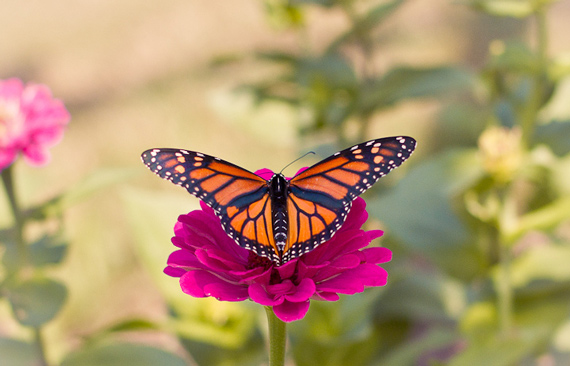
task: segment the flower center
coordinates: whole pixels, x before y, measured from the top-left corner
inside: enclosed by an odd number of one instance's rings
[[[248,264],[246,268],[251,269],[259,267],[264,267],[265,269],[269,268],[272,264],[271,260],[267,258],[259,256],[253,252],[251,251],[250,250],[248,257]]]

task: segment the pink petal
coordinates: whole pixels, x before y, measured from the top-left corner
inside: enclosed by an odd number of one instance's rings
[[[172,267],[168,266],[163,271],[163,273],[167,274],[168,276],[175,277],[182,277],[186,272],[187,274],[187,270],[179,268]]]
[[[248,293],[251,299],[255,302],[265,306],[272,306],[281,304],[285,300],[281,297],[276,298],[268,293],[261,285],[257,283],[252,283],[248,289]]]
[[[281,320],[285,322],[290,322],[302,319],[306,314],[309,308],[310,304],[309,300],[303,302],[290,302],[286,301],[279,305],[273,306],[273,310],[276,316]]]
[[[199,271],[190,271],[185,273],[182,277],[180,277],[179,283],[181,288],[183,292],[194,297],[206,297],[205,292],[204,294],[203,288],[204,284],[201,283],[199,284],[200,281],[196,278]]]
[[[180,267],[186,268],[186,270],[192,269],[203,268],[202,264],[196,259],[197,258],[186,251],[182,250],[177,250],[169,255],[167,262],[168,266],[179,268]]]
[[[247,286],[238,286],[222,281],[218,281],[216,282],[210,283],[204,286],[204,292],[206,296],[211,296],[216,298],[222,301],[241,301],[245,300],[249,298]]]
[[[389,249],[382,247],[370,247],[372,248],[367,248],[362,251],[366,258],[366,262],[375,264],[384,263],[391,261],[392,257],[392,253]]]
[[[324,301],[338,301],[340,297],[337,293],[331,292],[321,291],[317,291],[312,297],[312,299]]]
[[[285,295],[285,299],[291,302],[303,302],[307,300],[315,293],[316,287],[315,283],[309,278],[304,278],[298,286],[296,286],[294,293]]]

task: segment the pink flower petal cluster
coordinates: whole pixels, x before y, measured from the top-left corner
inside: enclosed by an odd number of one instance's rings
[[[211,208],[201,202],[201,208],[179,217],[174,229],[175,235],[171,241],[179,249],[171,254],[164,272],[168,275],[178,277],[183,292],[195,297],[205,297],[212,296],[223,301],[242,301],[248,299],[265,306],[271,306],[279,319],[286,322],[302,319],[308,311],[311,299],[316,300],[334,301],[339,299],[339,294],[353,294],[361,292],[366,288],[386,285],[387,272],[377,265],[391,260],[391,250],[381,247],[364,248],[373,240],[384,233],[379,230],[365,231],[361,229],[368,216],[364,199],[356,198],[344,224],[332,238],[312,251],[281,266],[277,266],[269,260],[238,246],[223,230],[219,219]],[[267,179],[273,175],[271,171],[264,169],[255,173]]]
[[[62,137],[64,128],[70,119],[70,115],[61,101],[52,98],[50,90],[45,85],[31,84],[24,86],[21,80],[14,78],[0,81],[0,171],[12,164],[21,152],[29,163],[35,166],[45,164],[49,159],[48,148],[58,143]]]

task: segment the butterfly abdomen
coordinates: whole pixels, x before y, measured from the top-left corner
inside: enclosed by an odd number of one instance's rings
[[[287,200],[288,182],[282,174],[275,174],[270,181],[270,195],[272,198],[272,222],[275,244],[279,253],[278,254],[280,261],[285,248],[287,240],[288,225],[287,204]]]

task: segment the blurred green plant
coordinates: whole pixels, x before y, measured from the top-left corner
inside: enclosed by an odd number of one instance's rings
[[[548,56],[547,11],[555,1],[513,0],[475,0],[462,3],[487,16],[517,18],[533,24],[535,45],[531,47],[528,41],[492,40],[486,65],[475,74],[460,66],[448,65],[427,68],[399,66],[382,73],[375,71],[374,55],[382,46],[377,29],[405,2],[401,1],[375,2],[304,0],[265,0],[271,23],[298,32],[300,51],[267,51],[258,53],[258,60],[278,67],[277,77],[242,86],[260,103],[279,101],[298,110],[300,136],[320,137],[332,134],[338,147],[324,147],[329,151],[377,136],[368,136],[373,115],[407,100],[465,95],[442,111],[434,142],[441,144],[426,147],[438,153],[420,160],[425,141],[419,140],[420,150],[406,176],[386,191],[372,190],[368,195],[369,213],[387,226],[389,235],[384,244],[394,251],[388,288],[338,302],[336,307],[313,307],[303,323],[292,324],[290,356],[296,365],[419,365],[436,364],[459,365],[520,365],[549,360],[557,364],[570,364],[569,314],[570,284],[570,239],[566,228],[570,220],[570,138],[570,121],[547,112],[570,75],[569,58]],[[309,7],[337,11],[349,21],[349,28],[326,45],[312,49],[306,35],[306,14]]]
[[[9,302],[14,319],[23,327],[31,330],[16,338],[0,337],[0,365],[18,366],[39,365],[47,366],[53,364],[49,351],[52,342],[44,336],[44,328],[59,314],[66,303],[68,291],[66,285],[52,276],[49,270],[62,264],[69,247],[63,231],[64,221],[64,213],[70,206],[100,190],[124,180],[132,176],[132,172],[124,169],[102,170],[94,173],[82,182],[74,186],[65,192],[25,210],[18,201],[13,163],[0,172],[13,219],[13,227],[0,230],[1,259],[0,278],[0,299]],[[90,336],[78,349],[64,356],[61,365],[154,365],[158,364],[179,365],[186,364],[185,360],[179,356],[159,348],[125,342],[109,344],[118,334],[128,331],[156,329],[160,327],[145,320],[133,319],[110,327]]]

